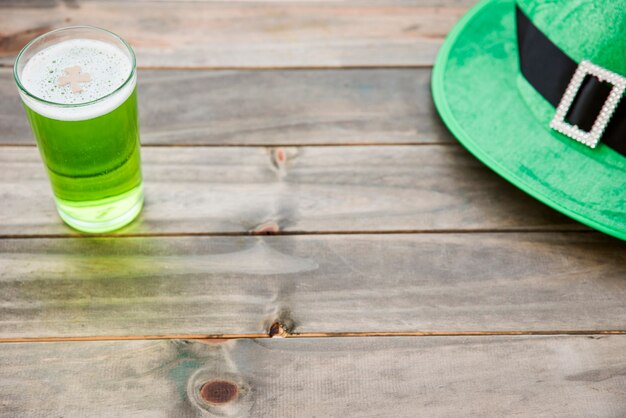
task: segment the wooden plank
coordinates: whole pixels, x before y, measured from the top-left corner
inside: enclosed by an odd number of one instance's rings
[[[18,52],[29,39],[56,28],[77,24],[94,25],[112,30],[128,40],[136,51],[139,65],[145,67],[185,67],[244,68],[378,66],[431,65],[445,35],[467,9],[469,0],[460,3],[456,1],[436,2],[407,1],[283,2],[163,2],[147,3],[77,0],[72,2],[59,1],[37,2],[33,5],[21,2],[4,4],[0,17],[0,64],[11,65]]]
[[[207,145],[302,144],[408,143],[450,143],[453,139],[441,122],[433,106],[430,91],[430,69],[379,69],[372,70],[213,71],[139,71],[139,86],[142,144],[203,144]],[[9,69],[0,69],[0,125],[0,144],[30,144],[34,142]]]
[[[118,234],[190,233],[317,232],[483,230],[581,230],[586,228],[529,197],[491,172],[457,144],[448,146],[340,147],[265,148],[247,147],[206,147],[146,148],[142,150],[147,202],[141,218]],[[0,191],[4,209],[0,214],[0,235],[76,234],[59,220],[54,208],[50,187],[37,150],[32,147],[3,147],[0,156]]]
[[[504,234],[431,234],[251,237],[209,237],[41,239],[0,240],[0,338],[207,334],[266,334],[272,323],[281,322],[289,332],[361,332],[569,330],[624,330],[626,322],[626,244],[596,233],[512,233]]]
[[[358,338],[303,340],[244,340],[213,344],[186,341],[8,344],[0,352],[0,380],[1,416],[91,416],[96,412],[109,416],[193,417],[197,416],[312,417],[335,416],[356,417],[477,416],[620,417],[626,415],[626,377],[624,359],[626,336],[594,337],[554,337],[392,338]],[[205,384],[207,389],[202,397],[201,389]]]

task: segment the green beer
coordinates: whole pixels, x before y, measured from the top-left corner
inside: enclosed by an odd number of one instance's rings
[[[15,64],[15,77],[24,106],[50,179],[58,211],[62,219],[73,228],[88,232],[107,232],[121,227],[132,221],[140,213],[143,202],[137,105],[135,61],[133,52],[125,42],[111,32],[89,27],[76,27],[53,31],[34,40],[23,49]]]

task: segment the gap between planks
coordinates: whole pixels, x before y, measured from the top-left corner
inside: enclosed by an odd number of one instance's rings
[[[394,64],[390,65],[339,65],[335,66],[331,65],[321,66],[275,66],[271,67],[239,66],[146,66],[137,66],[136,69],[141,70],[172,71],[172,70],[195,71],[259,71],[263,72],[276,71],[288,71],[325,70],[358,70],[397,69],[432,69],[433,64]],[[0,63],[0,68],[12,69],[15,64],[4,63]]]
[[[435,234],[439,235],[452,234],[490,234],[527,233],[532,234],[543,233],[587,234],[598,232],[591,229],[574,230],[565,228],[561,229],[525,229],[443,229],[431,230],[427,229],[413,230],[371,230],[323,231],[257,231],[225,232],[174,232],[130,233],[74,234],[13,234],[0,235],[0,239],[57,239],[80,238],[136,238],[159,237],[167,238],[172,237],[229,237],[262,236],[297,236],[320,235],[386,235]]]
[[[203,341],[241,339],[288,338],[302,339],[309,338],[343,338],[347,337],[354,338],[389,337],[473,337],[496,336],[557,336],[562,335],[581,336],[626,335],[626,329],[604,330],[540,330],[526,331],[522,330],[500,331],[425,331],[403,332],[310,332],[292,333],[286,330],[276,322],[267,333],[231,334],[183,334],[128,336],[104,336],[52,337],[4,338],[0,338],[0,343],[35,343],[58,342],[122,341],[145,340],[190,340]]]
[[[187,144],[183,143],[171,144],[141,144],[141,148],[274,148],[327,147],[387,147],[420,146],[442,146],[447,147],[459,145],[455,142],[372,142],[354,143],[356,142],[343,143],[319,142],[317,143],[308,143],[304,144],[294,143],[250,143],[210,144]],[[36,148],[36,143],[0,143],[0,148],[7,147]]]

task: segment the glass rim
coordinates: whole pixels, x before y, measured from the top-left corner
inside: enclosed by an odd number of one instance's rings
[[[132,48],[123,38],[111,31],[98,27],[87,25],[79,25],[77,26],[70,26],[57,29],[42,34],[31,40],[21,49],[16,58],[13,68],[14,79],[20,91],[35,100],[44,104],[56,107],[69,108],[74,108],[92,105],[110,97],[122,90],[133,78],[136,72],[136,59],[135,54]],[[99,98],[87,102],[77,103],[61,103],[45,100],[32,93],[22,84],[18,71],[18,64],[22,56],[32,44],[52,34],[67,31],[75,30],[78,29],[85,29],[97,31],[114,37],[124,45],[130,54],[131,60],[131,70],[125,81],[117,88],[111,92]]]

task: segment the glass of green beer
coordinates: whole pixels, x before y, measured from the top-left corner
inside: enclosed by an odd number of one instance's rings
[[[27,44],[18,55],[14,67],[14,77],[51,183],[58,212],[66,223],[79,230],[92,233],[100,233],[115,230],[131,222],[141,211],[143,201],[136,86],[136,66],[134,53],[126,42],[111,32],[93,27],[69,27],[46,33]]]

